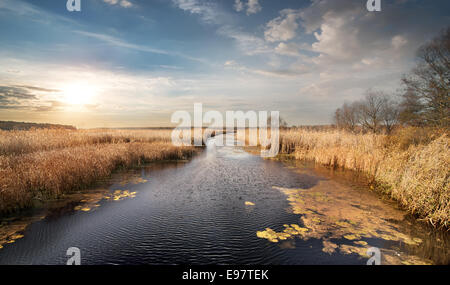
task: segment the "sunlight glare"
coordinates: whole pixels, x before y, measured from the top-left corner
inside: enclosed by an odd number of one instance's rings
[[[95,95],[96,91],[94,87],[88,84],[84,83],[76,83],[78,84],[73,84],[65,87],[63,90],[64,100],[67,104],[74,105],[80,105],[91,104]]]

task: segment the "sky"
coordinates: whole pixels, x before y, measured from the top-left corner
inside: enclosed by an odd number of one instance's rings
[[[450,24],[450,0],[381,0],[382,12],[368,12],[365,0],[156,0],[81,0],[81,12],[68,12],[65,0],[0,0],[0,120],[68,124],[83,128],[106,127],[152,127],[173,125],[170,121],[173,112],[183,110],[192,112],[194,103],[202,103],[204,111],[280,111],[280,115],[291,125],[330,124],[334,110],[343,103],[361,99],[369,88],[398,95],[401,90],[401,77],[414,66],[416,50]]]

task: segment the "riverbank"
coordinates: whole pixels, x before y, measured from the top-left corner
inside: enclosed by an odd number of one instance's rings
[[[194,147],[176,147],[171,144],[171,130],[79,130],[31,130],[27,131],[1,131],[0,138],[0,214],[5,214],[31,207],[38,202],[55,199],[66,193],[87,188],[98,180],[109,176],[117,169],[130,167],[156,161],[167,160],[183,160],[192,157],[198,150]]]
[[[446,228],[450,225],[450,191],[449,187],[450,151],[450,140],[445,133],[428,132],[422,129],[414,129],[410,128],[399,130],[391,136],[375,134],[354,134],[339,130],[318,131],[299,129],[282,131],[280,137],[280,152],[284,154],[290,154],[298,160],[310,160],[320,164],[332,167],[339,167],[365,173],[369,179],[372,190],[376,189],[396,200],[408,211],[435,226]]]

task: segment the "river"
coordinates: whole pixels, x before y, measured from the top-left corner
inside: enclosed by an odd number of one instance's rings
[[[66,252],[69,247],[80,248],[81,264],[320,264],[365,264],[369,258],[366,249],[375,247],[381,251],[381,264],[449,264],[449,234],[425,226],[397,207],[396,203],[382,198],[368,188],[364,182],[353,173],[333,170],[298,161],[266,160],[239,147],[217,147],[215,141],[223,137],[219,136],[208,142],[206,150],[188,162],[161,162],[117,173],[100,186],[80,194],[82,198],[33,216],[4,222],[2,227],[12,232],[0,250],[0,264],[65,264],[68,259]]]

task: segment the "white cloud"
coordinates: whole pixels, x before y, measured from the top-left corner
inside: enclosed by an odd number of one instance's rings
[[[208,23],[214,23],[219,24],[222,18],[219,12],[215,3],[198,0],[172,0],[173,4],[177,7],[192,14],[196,14],[200,16],[202,20]]]
[[[255,14],[261,11],[262,9],[261,5],[260,5],[258,0],[248,0],[247,7],[247,15],[254,14]]]
[[[275,48],[275,52],[282,55],[293,56],[295,57],[300,55],[299,52],[300,47],[298,44],[294,43],[286,43],[282,42]]]
[[[337,61],[349,60],[361,56],[364,50],[359,38],[359,27],[354,25],[349,25],[349,21],[343,17],[337,17],[335,16],[331,17],[325,16],[325,20],[322,24],[319,32],[315,32],[314,35],[317,41],[312,44],[312,50],[319,53],[325,57]]]
[[[270,52],[273,50],[267,46],[266,42],[261,38],[252,34],[244,32],[238,29],[231,26],[224,26],[218,29],[218,33],[225,36],[235,40],[237,43],[239,48],[247,55],[252,55],[266,53]]]
[[[248,0],[247,3],[242,2],[244,1],[239,0],[235,0],[234,9],[238,12],[240,12],[246,9],[246,14],[248,15],[255,14],[261,11],[262,10],[262,6],[260,5],[259,0]]]
[[[129,8],[135,6],[130,1],[126,0],[102,0],[106,3],[111,5],[115,5],[119,4],[120,6],[125,8]]]
[[[297,21],[300,15],[297,10],[289,9],[285,9],[280,12],[280,16],[272,20],[266,25],[266,29],[264,33],[265,39],[270,42],[287,41],[293,39],[296,35],[296,31],[299,25],[298,25]]]
[[[234,8],[237,12],[241,12],[244,8],[244,4],[245,3],[241,2],[241,0],[235,0]]]
[[[130,43],[123,40],[106,34],[102,34],[76,30],[77,31],[73,31],[78,34],[96,39],[105,42],[114,46],[131,49],[140,51],[145,52],[165,55],[174,56],[185,58],[193,61],[206,62],[202,59],[193,57],[177,52],[174,52],[166,50],[158,49],[147,46]]]
[[[293,66],[286,68],[276,68],[268,69],[252,68],[238,63],[234,60],[229,60],[224,63],[224,67],[234,70],[238,71],[241,73],[246,74],[261,75],[267,77],[271,77],[283,79],[293,79],[297,78],[303,72],[306,70],[301,70],[300,65],[295,68],[290,68]]]
[[[402,66],[411,60],[419,46],[432,36],[431,30],[438,34],[440,29],[446,25],[446,17],[435,17],[431,9],[437,9],[431,3],[427,6],[409,5],[405,6],[401,1],[394,1],[390,3],[386,3],[382,13],[372,13],[367,11],[365,6],[357,1],[347,0],[338,1],[330,0],[313,0],[309,7],[299,10],[301,24],[306,33],[315,35],[316,40],[311,46],[311,50],[320,54],[315,59],[316,63],[325,66],[333,64],[341,64],[373,66],[391,65]],[[420,21],[416,21],[418,14],[422,15]]]
[[[218,26],[217,31],[218,34],[235,40],[239,49],[247,55],[252,55],[264,53],[273,51],[266,45],[265,40],[253,34],[249,33],[243,31],[235,26],[234,17],[222,9],[215,3],[209,1],[199,0],[172,0],[172,3],[178,8],[188,12],[199,16],[206,23]],[[235,1],[235,9],[244,9],[245,5],[243,1]],[[256,4],[257,2],[251,2]]]
[[[121,6],[127,8],[132,7],[133,5],[132,3],[126,0],[122,0],[120,3]]]

